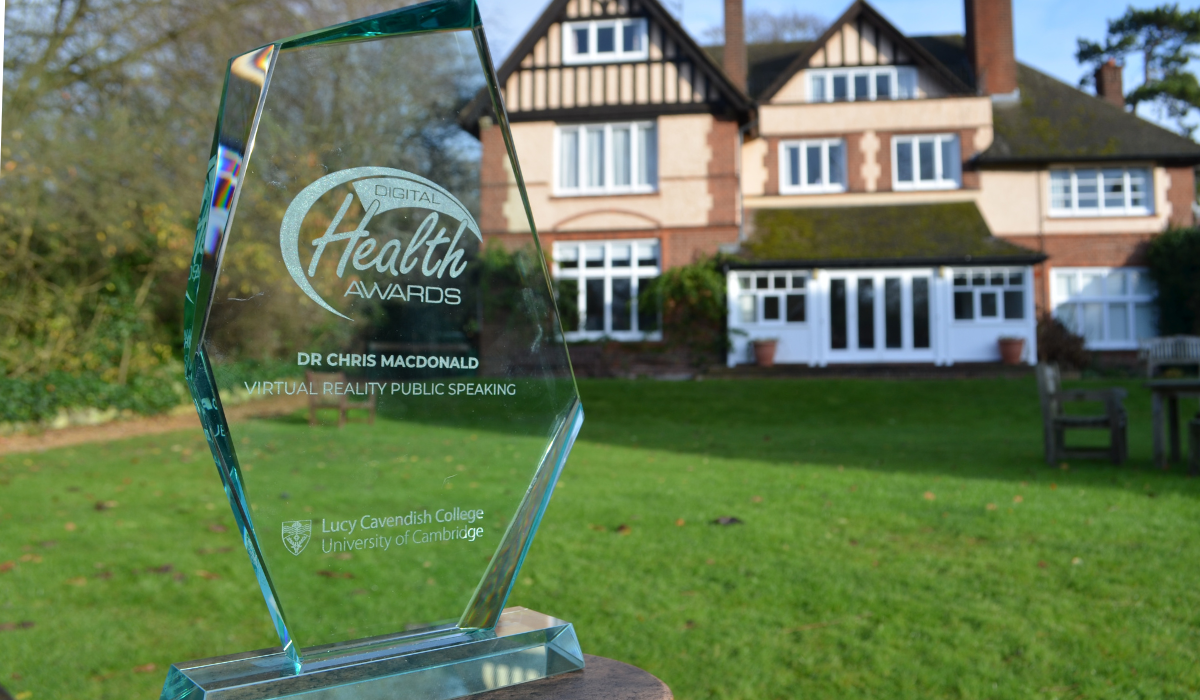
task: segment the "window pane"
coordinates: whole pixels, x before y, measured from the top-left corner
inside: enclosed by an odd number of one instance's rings
[[[891,95],[891,74],[883,73],[875,76],[876,99],[890,99]]]
[[[588,268],[600,268],[604,267],[604,245],[585,245],[585,266]]]
[[[763,321],[776,321],[780,320],[780,297],[776,296],[763,296]]]
[[[788,162],[788,171],[787,175],[789,182],[792,186],[798,187],[801,181],[800,150],[799,146],[791,146],[786,149]]]
[[[1152,304],[1135,304],[1134,308],[1135,318],[1135,326],[1138,340],[1155,337],[1157,333],[1157,314]]]
[[[993,286],[1003,286],[1005,283],[1005,274],[1001,271],[992,271],[990,274],[990,284]]]
[[[1084,272],[1080,275],[1082,284],[1081,291],[1081,296],[1097,296],[1102,295],[1105,276],[1105,273],[1097,272]]]
[[[974,318],[974,294],[970,291],[956,291],[954,294],[954,318],[957,320],[970,320]]]
[[[1072,332],[1077,334],[1080,333],[1080,327],[1078,322],[1075,304],[1061,304],[1055,309],[1054,316],[1059,320]]]
[[[619,186],[629,186],[631,182],[631,136],[629,127],[616,127],[612,129],[613,143],[613,165],[614,185]]]
[[[1060,300],[1066,300],[1076,296],[1077,291],[1075,275],[1072,273],[1055,273],[1054,278],[1054,288],[1055,296]]]
[[[587,27],[574,29],[576,53],[581,55],[589,53],[588,29]]]
[[[902,141],[897,143],[896,151],[897,153],[897,179],[901,182],[913,183],[913,162],[912,141]]]
[[[1008,274],[1008,285],[1024,285],[1024,273],[1019,271],[1010,271]]]
[[[1129,340],[1129,305],[1126,303],[1108,304],[1108,340],[1120,341]]]
[[[637,257],[638,265],[644,267],[657,267],[658,263],[658,243],[639,243],[637,246]]]
[[[829,168],[829,173],[828,184],[833,185],[845,185],[845,174],[843,166],[844,158],[843,154],[844,150],[844,145],[840,142],[834,144],[830,144],[828,148],[829,160],[828,164]]]
[[[1130,207],[1147,207],[1147,196],[1149,177],[1149,173],[1145,170],[1138,169],[1129,171],[1130,184]]]
[[[985,272],[979,271],[971,273],[971,278],[972,286],[986,286],[987,280],[987,276]]]
[[[957,138],[941,139],[942,179],[948,181],[957,181],[959,178],[959,174],[961,162],[958,142]]]
[[[792,289],[802,290],[806,288],[806,277],[801,274],[793,274],[791,277],[791,283]]]
[[[775,274],[772,278],[772,288],[777,289],[786,289],[787,285],[787,276],[784,274]]]
[[[1104,339],[1103,331],[1104,315],[1104,305],[1097,303],[1088,303],[1079,305],[1080,311],[1082,312],[1083,334],[1087,341],[1100,341]]]
[[[613,278],[612,283],[612,331],[625,331],[632,330],[632,281],[628,278]]]
[[[913,347],[917,349],[926,349],[930,347],[929,283],[929,278],[913,278],[912,283],[912,307]]]
[[[1010,290],[1005,291],[1003,296],[1004,306],[1004,318],[1010,320],[1019,320],[1024,318],[1024,294],[1023,290]]]
[[[1102,171],[1104,199],[1104,207],[1111,209],[1123,209],[1125,206],[1124,174],[1122,170],[1116,170],[1110,169]]]
[[[743,290],[747,290],[751,289],[751,277],[748,275],[738,275],[738,281],[739,289]]]
[[[653,125],[643,126],[638,129],[639,185],[655,186],[657,180],[657,160],[656,129]]]
[[[597,27],[597,53],[610,53],[615,51],[615,27]]]
[[[809,145],[805,147],[806,184],[811,185],[818,185],[822,183],[821,150],[821,146],[819,145]]]
[[[898,70],[898,80],[899,84],[897,94],[900,99],[912,99],[916,97],[916,74],[915,70],[903,68]]]
[[[902,348],[902,328],[901,313],[902,309],[901,294],[901,280],[897,278],[886,278],[885,283],[885,344],[887,348]]]
[[[756,276],[756,289],[764,290],[769,288],[769,279],[768,275],[762,274]]]
[[[963,286],[968,286],[968,278],[966,274],[967,273],[959,272],[954,274],[954,286],[958,287]]]
[[[1152,280],[1147,272],[1138,270],[1129,270],[1128,273],[1130,277],[1130,287],[1133,294],[1138,295],[1153,295],[1155,291],[1154,285]]]
[[[848,345],[847,334],[847,308],[846,279],[835,279],[830,282],[830,315],[831,349],[846,349]]]
[[[1124,296],[1126,293],[1126,278],[1123,271],[1116,270],[1109,273],[1106,278],[1105,285],[1105,294],[1112,296]]]
[[[843,75],[839,76],[835,75],[832,80],[833,90],[833,99],[836,101],[844,101],[848,99],[848,86],[847,77]]]
[[[1091,170],[1081,170],[1076,172],[1076,177],[1078,201],[1078,207],[1081,209],[1094,209],[1098,208],[1098,175],[1097,171]]]
[[[555,252],[560,269],[571,269],[578,268],[579,253],[578,246],[566,246],[556,247]]]
[[[1071,189],[1070,172],[1065,170],[1056,170],[1051,172],[1050,177],[1051,199],[1051,207],[1054,209],[1071,209]]]
[[[587,129],[587,183],[589,187],[599,188],[605,186],[604,169],[604,129]]]
[[[988,291],[980,293],[980,318],[996,318],[998,315],[998,296],[996,292]]]
[[[826,81],[824,76],[813,76],[812,81],[812,92],[810,97],[810,101],[815,102],[825,101],[825,87]]]
[[[919,140],[918,145],[919,177],[921,181],[934,181],[936,178],[936,162],[934,154],[935,143],[930,140]]]
[[[568,332],[580,330],[579,326],[580,320],[578,295],[579,291],[578,280],[572,279],[557,280],[557,304],[563,329]]]
[[[874,316],[875,291],[872,279],[859,279],[857,283],[858,337],[858,349],[870,349],[875,347]]]
[[[574,189],[578,187],[578,169],[579,135],[577,130],[565,130],[560,133],[560,183],[563,188]]]
[[[611,267],[627,267],[631,266],[632,248],[630,244],[611,244]]]
[[[854,99],[860,101],[869,99],[869,75],[865,74],[856,74],[854,77]]]
[[[806,319],[806,295],[802,294],[789,294],[786,298],[786,320],[790,323],[803,323]]]
[[[604,279],[587,279],[585,283],[585,329],[589,331],[604,331]]]
[[[754,323],[756,320],[756,296],[751,294],[744,294],[739,296],[739,321],[743,323]]]
[[[632,52],[641,51],[641,38],[640,25],[636,23],[629,23],[624,25],[623,30],[623,51],[628,52]]]

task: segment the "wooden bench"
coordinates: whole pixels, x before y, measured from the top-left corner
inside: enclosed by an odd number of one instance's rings
[[[339,417],[338,428],[343,427],[347,421],[348,409],[363,409],[369,412],[368,423],[373,425],[375,421],[376,407],[376,396],[372,394],[363,401],[350,401],[346,394],[326,394],[319,392],[309,395],[309,425],[314,427],[317,423],[317,411],[322,408],[330,408],[338,410]],[[348,384],[348,379],[345,373],[320,373],[308,371],[306,375],[307,382],[315,389],[320,389],[325,382]]]
[[[1122,464],[1128,456],[1127,439],[1127,416],[1123,403],[1127,392],[1120,388],[1080,390],[1062,389],[1060,374],[1057,365],[1042,363],[1037,366],[1037,378],[1043,418],[1045,457],[1047,463],[1053,465],[1061,460],[1076,458],[1085,459],[1109,459],[1116,464]],[[1066,447],[1065,438],[1067,430],[1106,430],[1110,433],[1109,446],[1105,449],[1072,449]],[[1069,414],[1064,411],[1064,404],[1072,402],[1101,402],[1105,408],[1103,414]]]
[[[1178,335],[1148,339],[1143,341],[1139,350],[1139,360],[1146,362],[1147,374],[1148,379],[1154,377],[1156,369],[1163,366],[1194,365],[1200,370],[1200,337]]]

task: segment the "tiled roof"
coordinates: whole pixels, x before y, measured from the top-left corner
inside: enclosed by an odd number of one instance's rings
[[[757,99],[793,61],[811,45],[811,41],[799,41],[797,42],[781,42],[754,44],[747,45],[747,54],[748,72],[747,81],[748,93],[751,98]],[[719,65],[723,65],[723,45],[704,47],[704,51]]]
[[[788,262],[831,266],[857,266],[919,264],[1030,264],[1045,259],[1044,255],[993,237],[974,202],[955,203],[757,210],[754,214],[754,234],[742,247],[743,264],[747,265]]]

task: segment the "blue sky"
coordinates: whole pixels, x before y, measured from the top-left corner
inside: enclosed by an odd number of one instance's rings
[[[1084,72],[1074,60],[1077,38],[1084,37],[1097,41],[1103,40],[1107,20],[1123,13],[1130,0],[1014,0],[1014,34],[1018,59],[1071,84],[1076,84]],[[961,0],[872,0],[872,4],[905,34],[963,33],[963,4]],[[549,0],[478,0],[497,60],[506,55],[545,8]],[[723,0],[662,0],[696,37],[707,28],[721,23]],[[850,6],[849,0],[836,4],[811,0],[745,0],[747,10],[779,10],[795,8],[830,21]],[[1132,59],[1125,68],[1125,87],[1139,83],[1140,62]],[[1155,3],[1135,2],[1136,6],[1151,6]]]

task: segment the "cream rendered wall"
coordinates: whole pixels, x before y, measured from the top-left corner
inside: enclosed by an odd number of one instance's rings
[[[557,196],[554,185],[556,147],[548,147],[556,142],[554,122],[521,122],[511,124],[514,145],[521,165],[535,221],[541,231],[621,231],[706,225],[713,202],[708,189],[708,168],[713,154],[708,141],[713,124],[712,115],[671,115],[657,119],[659,191],[652,194],[578,196]],[[519,194],[510,171],[510,186],[503,210],[511,232],[527,232]]]
[[[1164,168],[1154,167],[1153,171],[1155,208],[1152,216],[1069,217],[1051,216],[1049,209],[1049,170],[999,171],[980,171],[981,186],[977,196],[977,204],[989,227],[996,236],[1007,236],[1048,234],[1056,235],[1111,233],[1117,234],[1161,232],[1167,225],[1173,209],[1168,197],[1170,177]],[[1135,166],[1145,164],[1125,164]]]
[[[741,185],[743,196],[756,196],[765,194],[768,175],[765,160],[767,152],[767,141],[761,138],[743,142],[741,156],[741,168],[742,172]]]
[[[759,109],[759,127],[761,136],[795,136],[811,134],[847,133],[861,131],[891,132],[922,131],[941,129],[954,130],[992,126],[992,105],[989,96],[879,102],[857,102],[798,104],[776,104],[762,105]]]

